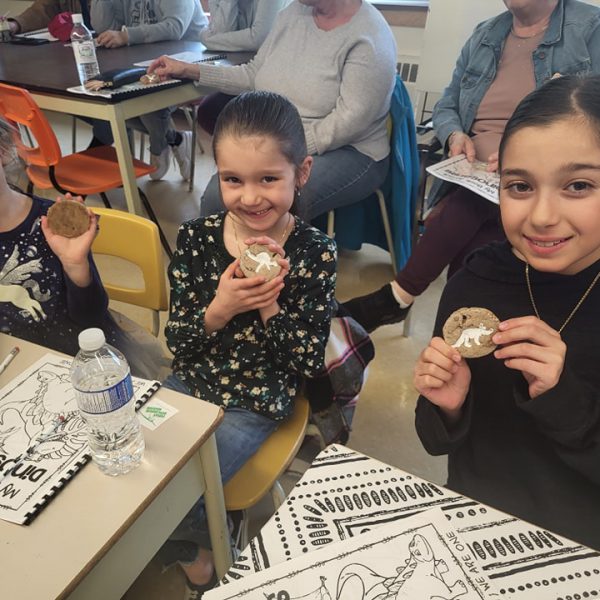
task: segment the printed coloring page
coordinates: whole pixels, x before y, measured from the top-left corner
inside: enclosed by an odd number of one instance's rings
[[[235,599],[264,600],[476,600],[500,597],[478,566],[467,546],[450,527],[441,510],[436,508],[326,547],[217,588],[202,596],[208,600],[231,600]]]
[[[71,477],[89,460],[85,423],[79,413],[69,374],[71,360],[52,354],[47,354],[0,390],[0,518],[21,524],[30,522],[42,505]],[[159,383],[132,377],[133,386],[138,405],[157,389]]]

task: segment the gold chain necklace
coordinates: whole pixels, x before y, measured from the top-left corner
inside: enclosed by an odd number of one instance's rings
[[[294,222],[294,217],[288,212],[288,222],[287,222],[282,236],[279,241],[279,245],[282,247],[287,237],[291,231],[291,228]],[[241,259],[242,253],[240,244],[238,238],[236,225],[233,217],[229,211],[228,214],[232,223],[236,243]]]
[[[600,271],[599,271],[580,299],[574,307],[562,325],[558,330],[559,335],[560,334],[573,317],[594,287],[597,282],[600,278]],[[529,274],[529,264],[526,262],[525,269],[525,274],[530,300],[537,318],[541,320],[541,318],[534,299]]]

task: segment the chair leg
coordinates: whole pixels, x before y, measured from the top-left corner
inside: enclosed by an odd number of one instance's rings
[[[240,525],[239,533],[238,537],[240,550],[243,551],[248,544],[249,540],[249,536],[248,532],[249,528],[249,524],[248,511],[243,509],[242,519]]]
[[[196,108],[194,107],[193,109],[184,111],[192,132],[191,154],[190,161],[191,159],[190,172],[190,178],[188,186],[188,191],[192,192],[194,188],[195,168],[195,160],[197,137]],[[191,112],[191,118],[189,113]]]
[[[284,503],[286,496],[285,492],[284,492],[283,488],[278,480],[276,480],[273,485],[271,489],[271,495],[275,510],[276,510]]]
[[[107,193],[101,192],[100,195],[103,201],[105,207],[109,209],[112,209],[111,203],[110,202],[106,194]]]
[[[156,337],[158,337],[160,326],[160,314],[158,310],[153,310],[152,313],[152,334]]]
[[[407,316],[405,318],[403,322],[403,327],[402,336],[406,338],[410,337],[412,328],[412,316],[413,312],[409,312]]]
[[[327,234],[332,240],[335,236],[335,210],[331,210],[328,213],[327,230]]]
[[[77,118],[74,116],[72,116],[72,152],[76,154],[77,136]]]
[[[157,225],[161,242],[169,259],[173,259],[173,253],[157,218],[146,195],[142,190],[138,188],[139,194],[145,209],[148,214],[149,218]]]
[[[395,249],[387,210],[385,202],[385,198],[381,190],[378,188],[375,192],[378,198],[382,219],[387,243],[391,258],[394,277],[398,271],[395,253]]]

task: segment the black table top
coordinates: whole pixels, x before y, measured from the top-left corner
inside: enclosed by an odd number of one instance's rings
[[[43,92],[81,98],[81,95],[68,93],[67,88],[79,85],[75,61],[71,47],[59,42],[54,42],[36,46],[15,45],[6,43],[0,44],[0,82],[24,88],[34,92]],[[101,71],[130,67],[135,63],[156,58],[164,54],[174,54],[182,52],[202,53],[205,47],[198,42],[181,40],[128,46],[115,49],[97,48],[97,57]],[[240,64],[250,59],[252,55],[248,53],[228,53],[228,60],[233,64]],[[147,93],[155,92],[157,88],[148,88]],[[109,101],[100,97],[94,97],[94,100]],[[146,93],[145,89],[139,95]],[[208,55],[215,54],[209,51]]]

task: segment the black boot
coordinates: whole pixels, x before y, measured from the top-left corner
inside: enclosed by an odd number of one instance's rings
[[[346,302],[341,305],[368,333],[383,325],[398,323],[405,319],[412,305],[412,304],[406,308],[402,308],[393,294],[391,284],[388,283],[377,291],[360,297],[354,298]]]

